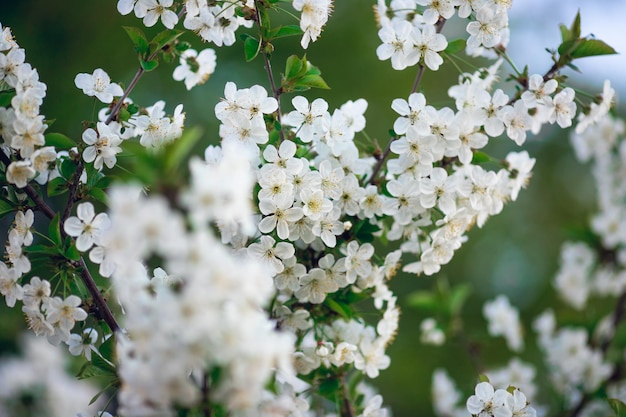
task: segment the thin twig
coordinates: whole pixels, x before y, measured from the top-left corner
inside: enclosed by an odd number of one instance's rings
[[[263,48],[265,40],[263,37],[259,11],[260,7],[258,0],[254,0],[256,11],[254,19],[259,28],[259,39],[261,51],[264,61],[264,67],[268,76],[269,81],[273,96],[277,103],[276,119],[280,125],[279,134],[280,142],[284,142],[284,135],[282,127],[280,97],[283,89],[277,88],[273,74],[269,55]]]

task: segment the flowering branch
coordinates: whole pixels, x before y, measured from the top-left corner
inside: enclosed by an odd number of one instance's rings
[[[265,71],[266,71],[272,92],[273,97],[276,99],[278,107],[276,111],[276,118],[281,127],[278,132],[279,134],[280,142],[285,141],[281,118],[281,105],[280,98],[283,90],[277,87],[274,79],[273,72],[270,60],[270,55],[266,48],[267,39],[262,38],[264,30],[260,15],[262,6],[258,0],[254,0],[256,11],[254,14],[254,19],[259,29],[259,40],[261,53],[263,57]],[[271,28],[264,28],[268,31]]]
[[[79,268],[79,274],[87,289],[93,298],[98,310],[99,314],[113,332],[116,332],[120,327],[103,297],[88,269],[82,257],[72,265]],[[29,183],[23,189],[26,194],[31,198],[37,207],[47,218],[51,220],[56,216],[56,212],[48,205],[34,188]],[[0,159],[7,167],[12,162],[4,152],[0,152]],[[65,233],[61,227],[61,234],[65,237]]]

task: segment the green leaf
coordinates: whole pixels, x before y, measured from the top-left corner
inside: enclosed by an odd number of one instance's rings
[[[38,245],[31,245],[27,247],[24,247],[23,250],[28,253],[35,254],[58,255],[58,251],[56,247],[48,246],[40,244],[36,244]]]
[[[490,161],[490,156],[487,154],[483,152],[479,151],[474,151],[473,156],[471,163],[474,164],[478,164],[485,163]]]
[[[59,169],[60,173],[64,179],[69,180],[76,171],[77,167],[77,165],[75,161],[70,158],[64,158],[61,163]]]
[[[101,171],[96,169],[93,165],[90,165],[86,167],[87,175],[87,182],[86,186],[90,188],[95,186],[104,176],[104,175]]]
[[[465,49],[466,43],[467,42],[463,39],[457,39],[448,43],[448,45],[444,51],[446,53],[450,54],[454,54],[459,52]]]
[[[116,371],[114,366],[108,361],[105,359],[99,354],[94,352],[94,354],[92,354],[92,364],[103,371],[108,374],[115,375],[116,375]]]
[[[9,90],[1,91],[0,94],[0,107],[7,107],[11,104],[12,98],[16,96],[16,92],[14,88]]]
[[[440,303],[437,296],[430,291],[416,291],[408,296],[407,304],[411,307],[427,311],[438,311]]]
[[[611,399],[607,399],[607,401],[610,406],[616,414],[616,417],[626,417],[626,404],[620,400],[613,398],[609,398]]]
[[[314,74],[310,74],[312,75],[307,75],[299,79],[295,84],[296,88],[300,88],[304,87],[308,89],[309,88],[331,89],[322,78],[321,76]]]
[[[318,389],[318,393],[323,396],[333,401],[336,394],[339,390],[340,386],[340,381],[336,378],[325,378],[320,384]]]
[[[17,211],[17,207],[7,200],[0,198],[0,218],[2,218],[14,211]]]
[[[479,382],[487,382],[489,383],[490,381],[487,375],[483,374],[481,374],[478,376]]]
[[[150,41],[149,46],[149,53],[152,54],[160,50],[166,46],[174,41],[184,33],[184,31],[172,29],[168,29],[163,31],[158,34]]]
[[[71,139],[65,135],[60,133],[47,133],[45,136],[45,142],[47,146],[54,146],[58,150],[68,150],[76,146],[76,142]]]
[[[289,79],[306,74],[306,57],[301,60],[295,55],[291,55],[286,62],[285,74],[285,78],[289,80]]]
[[[127,111],[131,114],[135,114],[139,112],[139,107],[138,105],[134,103],[130,103],[127,107]]]
[[[345,304],[338,302],[328,297],[324,300],[324,304],[330,308],[333,311],[338,314],[345,319],[349,321],[352,316],[352,312],[349,306]]]
[[[93,188],[89,191],[89,195],[95,199],[95,200],[100,202],[106,205],[108,204],[108,197],[106,193],[100,188],[95,187],[97,188]]]
[[[80,253],[75,246],[74,244],[68,246],[67,250],[65,252],[65,257],[68,259],[75,261],[79,261],[81,256]]]
[[[259,53],[260,49],[260,41],[253,37],[247,37],[244,42],[244,49],[246,63],[251,61],[254,60]]]
[[[595,56],[615,54],[617,53],[614,48],[613,48],[604,42],[600,40],[594,39],[584,39],[571,53],[572,58],[579,58]]]
[[[63,194],[63,193],[68,192],[67,180],[61,177],[57,177],[48,182],[47,187],[47,195],[50,197]]]
[[[563,24],[560,24],[559,27],[561,34],[562,42],[564,42],[570,39],[570,32],[568,28]]]
[[[50,223],[48,229],[48,233],[49,237],[54,244],[58,247],[62,246],[62,242],[60,227],[60,215],[61,214],[57,213]]]
[[[181,41],[182,42],[178,42],[175,46],[176,51],[181,52],[183,52],[191,48],[191,44],[189,42]]]
[[[182,136],[167,146],[165,150],[165,158],[164,167],[166,172],[171,172],[181,165],[193,149],[194,146],[202,136],[202,129],[196,126],[185,130]]]
[[[140,59],[140,64],[144,71],[149,72],[157,68],[158,64],[158,60],[154,59],[150,61],[146,61],[142,59]]]
[[[115,363],[115,350],[116,342],[115,335],[113,334],[103,342],[100,346],[98,350],[104,359],[110,362]]]
[[[572,39],[576,39],[580,38],[581,34],[581,22],[580,11],[578,11],[576,16],[569,30],[571,40]]]
[[[580,39],[570,39],[560,44],[558,48],[558,52],[561,57],[569,57],[572,52],[578,45],[582,40]]]
[[[467,284],[463,284],[454,288],[450,296],[449,303],[450,314],[454,315],[458,314],[461,310],[471,291],[471,287]]]
[[[374,242],[374,233],[380,231],[380,227],[371,223],[366,220],[364,220],[356,225],[354,232],[357,239],[363,243]]]
[[[91,363],[90,362],[86,362],[81,368],[78,372],[76,376],[79,379],[85,379],[97,376],[104,375],[105,373],[103,370],[97,367]]]
[[[284,25],[286,26],[281,26],[272,30],[269,35],[269,39],[275,39],[284,37],[295,36],[299,36],[303,34],[303,32],[298,25]]]
[[[143,56],[147,53],[149,49],[148,44],[147,38],[142,30],[136,27],[123,26],[123,28],[126,32],[130,38],[134,46],[135,51]]]

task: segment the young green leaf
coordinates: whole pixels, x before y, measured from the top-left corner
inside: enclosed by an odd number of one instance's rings
[[[123,28],[126,32],[130,38],[133,43],[136,52],[141,55],[145,55],[148,51],[149,48],[147,39],[143,31],[136,27],[123,26]]]
[[[50,239],[53,243],[59,247],[62,246],[63,242],[61,237],[60,222],[60,215],[61,214],[57,213],[50,223],[48,229],[48,234]]]
[[[269,39],[275,39],[284,37],[295,36],[299,36],[303,34],[303,32],[298,25],[284,25],[286,26],[281,26],[272,30],[269,35]]]
[[[61,177],[57,177],[47,183],[47,195],[50,197],[63,194],[68,191],[67,180]]]
[[[298,79],[295,84],[296,89],[307,89],[311,88],[330,89],[330,88],[322,78],[321,76],[314,74],[310,75],[306,75]]]
[[[152,54],[159,51],[167,45],[173,42],[184,33],[184,31],[172,29],[168,29],[163,31],[158,34],[150,41],[149,46],[149,53]]]
[[[16,92],[14,88],[9,90],[1,91],[0,94],[0,107],[8,107],[11,103],[12,99],[16,96]]]
[[[106,193],[100,188],[95,187],[97,188],[93,188],[89,191],[89,195],[96,200],[106,205],[108,202],[108,198]]]
[[[465,49],[466,43],[467,42],[463,39],[455,39],[457,40],[450,41],[444,52],[450,54],[454,54],[459,52]]]
[[[47,146],[54,146],[58,150],[67,150],[72,148],[76,146],[76,142],[71,139],[65,135],[60,133],[46,133],[45,136],[45,142]]]
[[[439,301],[437,296],[433,292],[429,291],[417,291],[409,295],[407,302],[408,305],[412,307],[431,312],[436,312],[439,308]]]
[[[65,252],[65,257],[68,259],[75,261],[79,261],[80,259],[80,253],[77,249],[75,245],[69,245],[66,251]]]
[[[116,341],[115,334],[113,334],[102,343],[98,350],[104,359],[112,363],[115,363],[115,351]]]
[[[2,218],[14,211],[17,211],[17,209],[13,204],[6,200],[2,199],[0,199],[0,218]]]
[[[261,44],[256,38],[252,37],[247,37],[244,42],[244,49],[246,63],[251,61],[254,60],[259,53]]]
[[[140,59],[140,64],[144,71],[149,72],[155,69],[158,65],[158,60],[154,59],[150,61],[146,61],[142,59]]]
[[[626,417],[626,404],[620,400],[613,398],[609,398],[611,399],[607,399],[607,401],[610,406],[616,414],[616,417]]]
[[[342,303],[336,301],[328,297],[324,300],[324,304],[328,307],[333,311],[338,314],[344,319],[349,320],[352,316],[352,312],[349,306]]]
[[[292,55],[286,60],[285,77],[286,79],[290,79],[297,76],[306,74],[306,59],[300,60],[296,55]],[[304,73],[301,74],[301,72],[304,68]]]
[[[580,11],[578,11],[576,16],[569,30],[570,36],[573,40],[574,39],[580,38],[581,34],[581,22]]]
[[[616,50],[604,42],[600,40],[594,39],[585,39],[578,45],[576,47],[571,53],[572,58],[579,58],[595,56],[615,54],[617,53]]]
[[[167,146],[165,150],[165,155],[164,167],[166,173],[170,173],[182,164],[184,159],[190,154],[194,146],[202,136],[202,129],[198,127],[192,127],[185,130],[182,136]]]

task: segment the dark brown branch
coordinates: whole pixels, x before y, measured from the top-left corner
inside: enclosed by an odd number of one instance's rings
[[[91,295],[98,309],[98,313],[102,319],[106,322],[109,327],[113,332],[117,332],[120,328],[116,320],[97,286],[91,275],[83,258],[81,257],[76,266],[80,267],[80,275],[81,279]]]
[[[348,389],[348,385],[346,382],[345,373],[341,377],[342,393],[342,397],[341,412],[340,417],[355,417],[355,412],[352,404],[350,401],[350,397]]]

